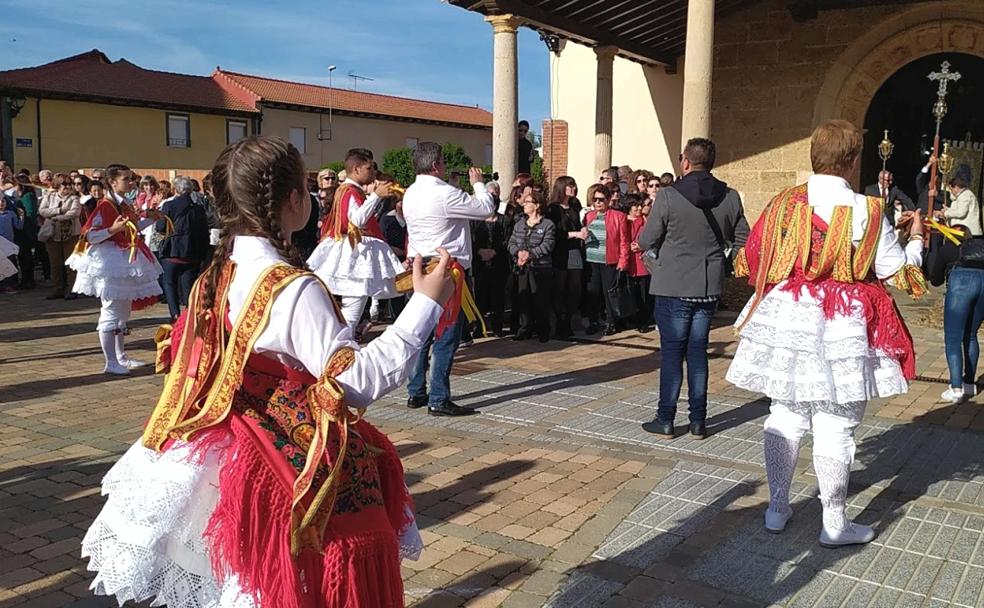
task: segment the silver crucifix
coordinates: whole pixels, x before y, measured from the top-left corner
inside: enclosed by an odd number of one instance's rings
[[[942,98],[946,96],[949,82],[954,82],[960,79],[963,76],[958,72],[950,72],[949,68],[951,65],[948,61],[944,61],[941,65],[941,71],[931,73],[928,77],[930,80],[939,81],[938,96]]]

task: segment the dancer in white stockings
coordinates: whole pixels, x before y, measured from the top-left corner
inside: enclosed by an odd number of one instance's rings
[[[829,547],[870,542],[875,535],[872,528],[851,522],[846,515],[848,484],[855,451],[854,430],[861,421],[867,400],[905,393],[916,369],[911,337],[882,281],[887,280],[917,296],[926,288],[919,268],[922,256],[922,220],[912,213],[908,245],[903,248],[883,212],[883,200],[855,194],[848,181],[858,174],[863,140],[858,129],[848,122],[836,120],[821,124],[812,135],[811,158],[815,174],[807,183],[781,193],[767,206],[736,262],[736,273],[748,275],[757,290],[737,321],[741,340],[726,379],[738,386],[772,398],[771,414],[765,422],[764,449],[771,501],[765,515],[765,528],[779,534],[792,515],[788,497],[802,436],[813,430],[813,459],[823,511],[820,544]]]

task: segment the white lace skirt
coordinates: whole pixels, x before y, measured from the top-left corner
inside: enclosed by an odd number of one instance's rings
[[[827,319],[819,302],[804,290],[797,299],[793,293],[783,291],[780,284],[765,296],[748,323],[742,330],[736,353],[727,374],[727,380],[739,387],[783,402],[845,405],[906,393],[908,387],[899,362],[885,353],[872,348],[868,341],[867,327],[860,303],[852,303],[850,314]],[[741,324],[748,313],[750,301],[739,316],[736,326]]]
[[[119,602],[153,600],[152,605],[173,608],[256,608],[251,596],[242,593],[235,576],[229,576],[223,585],[219,585],[213,573],[207,549],[202,536],[218,500],[220,464],[225,447],[220,445],[209,449],[203,458],[191,459],[191,444],[179,442],[162,454],[146,448],[138,440],[103,478],[102,493],[109,498],[82,540],[82,558],[89,558],[88,570],[98,572],[90,588],[98,595],[115,595]],[[415,522],[400,537],[400,557],[417,560],[424,546]]]
[[[17,267],[7,258],[18,254],[19,248],[16,244],[0,236],[0,281],[10,276],[15,276],[18,272]]]
[[[386,299],[398,296],[394,280],[404,269],[402,264],[385,241],[363,235],[362,239],[353,249],[347,238],[339,240],[328,238],[321,241],[307,261],[308,265],[326,284],[333,294],[341,296],[368,296]]]
[[[99,297],[108,300],[135,300],[160,295],[162,291],[157,279],[162,273],[162,268],[156,259],[150,259],[138,250],[132,264],[129,259],[130,250],[118,247],[115,243],[107,241],[93,245],[82,255],[73,253],[64,263],[78,273],[72,292]]]
[[[82,541],[82,558],[89,558],[88,570],[98,572],[90,588],[98,595],[115,595],[121,606],[127,601],[141,602],[153,598],[152,605],[173,608],[254,608],[251,597],[241,592],[234,577],[229,577],[223,587],[216,582],[202,534],[218,499],[218,480],[221,449],[210,449],[200,463],[190,460],[190,444],[180,443],[162,454],[146,448],[138,440],[110,470],[103,480],[102,493],[109,498]]]

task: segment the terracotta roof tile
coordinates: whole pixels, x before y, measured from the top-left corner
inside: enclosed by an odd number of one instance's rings
[[[478,107],[458,105],[340,89],[267,78],[217,69],[210,77],[180,74],[145,69],[122,58],[114,62],[100,51],[94,50],[34,67],[0,71],[0,89],[4,88],[30,92],[77,96],[99,100],[115,99],[180,107],[258,113],[257,102],[263,101],[320,109],[332,107],[336,110],[387,117],[482,127],[492,127],[492,113]]]
[[[478,107],[449,104],[328,87],[280,80],[233,72],[219,69],[213,76],[218,80],[226,79],[234,85],[238,84],[246,90],[254,93],[262,101],[326,109],[330,106],[336,110],[429,121],[487,127],[492,126],[492,113]]]
[[[5,71],[0,71],[0,88],[12,88],[20,90],[108,99],[117,99],[173,106],[257,113],[255,106],[246,94],[238,95],[217,83],[210,77],[179,74],[145,69],[123,59],[112,62],[100,51],[94,50],[39,66]]]

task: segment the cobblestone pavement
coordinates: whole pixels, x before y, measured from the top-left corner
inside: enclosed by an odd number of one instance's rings
[[[655,416],[658,382],[658,335],[626,332],[605,340],[539,343],[487,339],[461,351],[452,384],[459,404],[480,408],[482,415],[461,419],[434,418],[404,407],[402,392],[374,404],[367,415],[391,435],[403,456],[427,548],[419,561],[403,563],[407,604],[422,607],[688,607],[984,606],[984,474],[980,452],[984,408],[974,402],[952,407],[936,403],[946,371],[940,330],[915,329],[921,378],[906,396],[872,404],[861,428],[850,503],[852,515],[877,527],[879,538],[866,547],[826,550],[816,544],[820,517],[808,441],[802,451],[793,489],[794,517],[784,535],[765,535],[760,522],[767,495],[761,452],[761,424],[768,402],[729,386],[723,379],[734,345],[729,313],[721,313],[713,333],[708,440],[660,440],[641,431],[638,424]],[[0,412],[0,607],[114,606],[113,601],[88,594],[89,575],[79,556],[79,540],[102,503],[98,485],[105,471],[136,437],[158,394],[162,379],[146,370],[124,380],[104,377],[94,327],[98,306],[93,299],[47,302],[39,292],[0,297]],[[164,313],[160,307],[136,315],[129,351],[150,361],[153,334]],[[919,315],[927,304],[902,304],[907,316]]]

